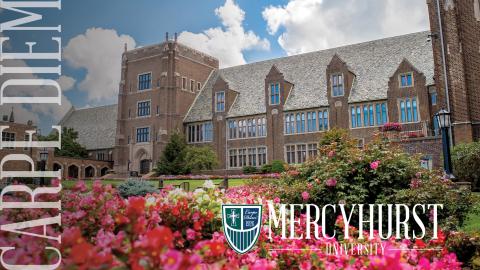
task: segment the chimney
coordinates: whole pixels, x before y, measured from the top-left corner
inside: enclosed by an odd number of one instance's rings
[[[124,43],[124,52],[126,53],[128,49],[127,44],[128,43]]]
[[[167,31],[165,36],[166,38],[166,42],[170,41],[169,40],[169,34]]]
[[[178,35],[175,31],[174,37],[174,41],[177,42],[178,38]]]

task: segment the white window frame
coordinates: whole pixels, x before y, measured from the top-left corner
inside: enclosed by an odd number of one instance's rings
[[[215,92],[215,112],[225,112],[226,110],[226,96],[225,91],[217,91],[219,92]],[[217,110],[218,108],[218,94],[221,94],[219,93],[223,93],[223,110],[221,111]]]
[[[135,144],[141,144],[139,145],[148,144],[151,142],[152,135],[151,130],[152,130],[151,126],[139,126],[141,127],[136,127],[135,130],[135,141],[134,139]],[[138,142],[137,139],[138,129],[142,129],[143,128],[148,128],[149,130],[148,136],[148,140],[145,142]]]
[[[137,75],[137,91],[139,92],[148,91],[152,90],[153,77],[153,73],[150,71],[148,72],[141,73]],[[150,74],[150,88],[140,90],[140,76],[144,75],[148,75],[146,74]]]
[[[136,118],[147,118],[151,117],[152,113],[152,104],[151,99],[146,99],[148,100],[141,100],[137,101],[136,110]],[[139,103],[143,103],[141,102],[149,102],[150,108],[150,114],[148,115],[143,116],[139,116],[138,112],[139,108],[138,107]]]
[[[331,96],[335,98],[339,97],[343,97],[345,94],[345,81],[344,74],[342,73],[334,73],[330,75],[331,87]],[[333,77],[336,76],[340,76],[341,74],[342,80],[342,84],[343,91],[342,95],[334,95],[334,93],[333,88],[334,90]]]

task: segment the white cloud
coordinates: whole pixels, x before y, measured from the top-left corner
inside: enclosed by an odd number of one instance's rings
[[[68,98],[62,94],[62,103],[60,106],[56,104],[7,104],[0,106],[0,118],[4,115],[9,115],[13,106],[14,110],[15,122],[24,123],[31,119],[36,124],[46,124],[44,123],[40,123],[40,118],[47,119],[50,123],[48,124],[56,124],[65,114],[71,107],[72,105]],[[22,86],[8,87],[5,91],[5,96],[52,96],[54,88],[50,87],[38,87],[40,88]],[[30,74],[5,74],[0,77],[0,85],[6,81],[12,79],[38,79],[38,76]],[[67,76],[62,76],[57,80],[62,87],[62,90],[72,88],[75,81],[74,79]],[[24,60],[6,60],[1,63],[5,66],[28,67]]]
[[[86,69],[87,73],[83,81],[80,82],[78,86],[79,90],[86,92],[89,100],[98,103],[103,103],[116,102],[121,74],[121,56],[124,50],[124,44],[126,43],[129,49],[135,48],[136,44],[135,40],[131,36],[125,35],[118,35],[116,31],[111,29],[93,28],[87,30],[85,34],[79,35],[71,39],[64,50],[64,57],[71,66],[75,68],[82,68]]]
[[[288,4],[283,6],[270,6],[264,9],[262,14],[267,23],[267,29],[271,35],[279,34],[278,42],[288,55],[302,53],[385,37],[398,35],[427,30],[429,25],[426,1],[410,0],[364,0],[360,1],[354,0],[290,0]]]
[[[179,37],[179,42],[204,52],[218,58],[222,67],[227,67],[246,63],[243,53],[244,51],[254,49],[269,50],[270,44],[268,40],[262,39],[252,31],[245,31],[243,24],[245,17],[245,12],[232,0],[226,0],[225,4],[215,10],[215,13],[220,19],[224,28],[220,27],[211,28],[206,30],[202,33],[182,32]]]
[[[76,80],[73,78],[68,76],[62,75],[57,81],[59,84],[63,92],[69,91],[69,90],[73,89],[74,84],[75,86]]]

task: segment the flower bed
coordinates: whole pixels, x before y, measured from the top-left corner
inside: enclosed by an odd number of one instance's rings
[[[201,180],[218,179],[222,179],[226,176],[222,175],[161,175],[163,176],[158,176],[148,179],[151,180],[161,180],[159,179],[166,180]],[[268,174],[246,174],[232,175],[228,175],[229,180],[230,179],[277,179],[281,177],[281,174],[277,173],[270,173]]]
[[[167,189],[158,194],[122,199],[111,186],[105,186],[98,182],[94,183],[90,192],[83,182],[78,182],[73,190],[63,192],[63,237],[62,241],[63,269],[245,269],[434,269],[460,269],[460,264],[453,253],[449,253],[444,244],[448,235],[432,242],[388,241],[382,242],[389,247],[395,247],[395,250],[388,249],[384,255],[372,256],[327,255],[322,249],[328,243],[357,243],[351,241],[340,241],[321,238],[317,240],[282,240],[278,234],[269,241],[267,229],[262,230],[255,249],[244,255],[238,255],[229,248],[221,230],[221,203],[266,204],[267,200],[273,199],[274,190],[269,186],[246,186],[229,189],[227,192],[216,189],[210,182],[205,183],[207,188],[188,193],[175,189]],[[0,241],[4,244],[23,246],[20,255],[5,256],[6,262],[25,264],[57,261],[55,256],[50,256],[44,252],[45,244],[29,236],[18,237],[2,232]],[[2,224],[17,219],[20,210],[5,210],[2,216]],[[26,219],[38,218],[42,214],[38,211],[28,211],[20,217]],[[434,251],[404,250],[413,247],[434,247],[439,249]],[[264,210],[264,225],[268,219]],[[286,251],[277,249],[293,249],[296,251]],[[342,221],[338,220],[337,225],[342,226]],[[379,239],[370,241],[378,243]]]

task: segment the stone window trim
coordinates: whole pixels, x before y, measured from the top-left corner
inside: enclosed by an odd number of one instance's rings
[[[136,118],[138,119],[147,118],[151,117],[152,112],[151,112],[152,104],[151,99],[147,99],[145,100],[138,100],[136,104],[137,104],[136,107]],[[143,102],[149,102],[149,108],[150,106],[149,111],[150,113],[148,115],[140,116],[139,115],[139,107],[138,107],[140,103],[142,103]]]
[[[330,78],[331,88],[331,97],[335,98],[342,97],[345,95],[345,78],[343,73],[339,72],[335,72],[331,74],[330,73],[329,80]],[[334,89],[334,87],[341,87],[341,94],[335,94]],[[340,81],[336,84],[338,85],[334,85],[334,77],[341,77],[341,84]]]
[[[319,108],[314,110],[298,111],[285,111],[284,114],[284,136],[293,136],[301,134],[309,134],[322,133],[330,130],[330,112],[328,108]],[[300,114],[305,113],[305,128],[304,132],[297,132],[297,114]],[[317,124],[316,131],[308,131],[308,113],[316,113],[315,120]],[[320,130],[319,123],[320,121],[324,121],[325,118],[323,117],[320,119],[318,116],[321,111],[324,116],[326,111],[327,118],[327,122],[328,126],[325,130],[323,123]],[[287,121],[287,117],[290,117],[293,113],[293,122],[291,117],[288,122],[293,126],[293,130],[289,129],[289,133],[287,133],[286,125]]]
[[[197,91],[201,91],[202,87],[202,86],[201,82],[197,82]]]
[[[152,90],[153,73],[150,71],[146,72],[140,73],[137,75],[137,89],[140,93],[141,92]],[[144,75],[150,75],[150,81],[149,85],[150,87],[142,89],[140,89],[140,77]]]
[[[190,92],[195,93],[195,80],[191,79],[190,82]]]
[[[264,160],[266,165],[268,162],[268,149],[266,145],[255,145],[257,146],[245,147],[240,147],[228,148],[227,152],[228,154],[228,164],[227,164],[229,169],[240,169],[244,167],[241,164],[239,156],[244,153],[245,153],[246,158],[245,162],[245,166],[251,166],[252,162],[250,158],[252,153],[251,150],[255,149],[255,166],[253,167],[259,168],[264,165],[261,161]],[[237,166],[230,166],[232,165],[230,161],[234,157]],[[236,156],[232,156],[232,153],[235,153]],[[266,156],[262,159],[263,154]],[[262,151],[265,150],[265,153]]]
[[[351,130],[371,128],[375,128],[383,126],[384,124],[389,122],[389,111],[388,104],[387,100],[384,101],[364,103],[353,103],[349,104],[349,129]],[[373,126],[369,125],[364,125],[366,124],[362,122],[365,118],[364,111],[364,106],[373,106],[373,121],[374,125]],[[352,108],[355,108],[355,112],[358,106],[360,109],[360,116],[362,124],[361,126],[355,125],[355,127],[353,127],[352,122],[353,120],[357,121],[357,119],[353,119],[352,116]],[[381,111],[380,116],[382,120],[379,125],[377,114],[377,105],[380,105],[380,109]],[[386,121],[383,121],[383,112],[382,105],[384,105],[385,109]],[[368,113],[370,114],[370,110]]]
[[[274,82],[269,84],[269,96],[269,105],[272,106],[280,105],[281,101],[281,84],[278,82]]]
[[[139,145],[145,145],[150,143],[151,141],[151,126],[141,126],[139,127],[135,127],[135,137],[134,144]],[[138,130],[140,129],[147,129],[148,131],[148,137],[147,141],[143,142],[138,142]]]
[[[409,72],[400,73],[398,76],[399,89],[400,88],[410,88],[415,86],[415,82],[414,75],[413,71],[409,71]],[[410,75],[411,77],[411,84],[408,84],[404,86],[402,86],[402,76],[408,76]]]
[[[210,143],[214,141],[214,129],[213,122],[211,121],[207,121],[205,122],[191,123],[187,125],[186,130],[186,139],[188,144],[201,144]]]
[[[311,158],[316,156],[314,155],[310,155],[311,153],[309,150],[309,146],[312,145],[316,144],[318,148],[318,142],[306,142],[304,143],[295,143],[285,144],[284,147],[284,161],[288,163],[289,160],[289,155],[293,155],[290,157],[293,158],[293,162],[291,162],[288,164],[300,164],[309,160]],[[299,163],[299,154],[301,154],[301,152],[305,152],[305,159],[303,162]],[[318,151],[317,154],[318,156]]]
[[[186,77],[182,77],[181,85],[181,89],[183,90],[187,90],[187,79]]]
[[[217,91],[219,92],[215,92],[215,112],[225,112],[226,98],[226,92],[224,91]],[[219,99],[220,94],[221,95],[223,95],[223,98],[221,99]]]
[[[227,119],[226,123],[227,135],[227,141],[245,140],[262,138],[266,138],[268,133],[268,126],[266,116],[253,116],[249,118]],[[250,128],[255,128],[255,133],[254,131],[255,136],[248,136],[252,133],[249,132]],[[230,133],[233,128],[235,133],[231,137]],[[249,120],[251,120],[251,126],[249,126]],[[243,124],[244,120],[246,125],[245,127]],[[242,135],[245,130],[245,136]],[[261,125],[258,124],[261,123]]]
[[[398,98],[397,101],[398,121],[398,123],[403,124],[413,124],[422,122],[419,109],[419,100],[417,96],[410,96],[408,97]],[[402,111],[401,107],[401,103],[402,101],[406,101],[408,99],[412,102],[414,98],[416,102],[416,109],[417,121],[414,121],[413,108],[413,104],[411,104],[412,115],[412,119],[413,121],[408,121],[408,117],[407,115],[405,116],[407,120],[404,122],[403,123],[401,117],[402,119],[401,111]],[[405,110],[408,110],[408,108],[405,108]]]

